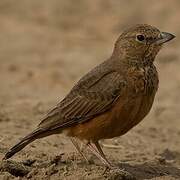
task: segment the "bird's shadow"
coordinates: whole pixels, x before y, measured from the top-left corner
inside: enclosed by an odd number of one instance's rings
[[[129,173],[133,175],[133,177],[134,177],[139,180],[144,179],[150,179],[159,177],[164,176],[170,176],[175,178],[180,179],[180,169],[179,169],[171,164],[170,163],[166,163],[162,165],[163,164],[158,164],[150,162],[144,162],[146,163],[131,165],[128,163],[122,163],[118,164],[119,167],[124,169]]]

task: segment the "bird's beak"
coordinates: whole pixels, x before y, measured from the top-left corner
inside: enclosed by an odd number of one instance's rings
[[[174,38],[176,37],[172,34],[165,32],[161,32],[159,36],[159,38],[154,42],[158,45],[160,45],[169,41],[173,39]]]

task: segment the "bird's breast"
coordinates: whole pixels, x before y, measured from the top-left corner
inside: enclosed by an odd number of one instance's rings
[[[129,88],[132,94],[132,95],[136,96],[138,94],[150,95],[157,91],[158,87],[159,80],[158,79],[158,74],[154,65],[150,65],[152,66],[140,67],[134,67],[129,69],[128,71],[128,75],[127,75],[129,83]]]

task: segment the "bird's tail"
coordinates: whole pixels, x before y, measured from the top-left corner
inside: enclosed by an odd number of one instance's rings
[[[30,143],[37,139],[41,138],[45,136],[45,131],[41,129],[36,129],[36,130],[26,136],[18,143],[11,148],[5,155],[3,159],[4,160],[8,159],[21,150]]]

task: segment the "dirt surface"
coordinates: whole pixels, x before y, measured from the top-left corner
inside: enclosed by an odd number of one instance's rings
[[[172,32],[177,36],[175,40],[162,49],[156,60],[160,78],[160,84],[153,108],[148,116],[136,127],[122,137],[103,141],[105,154],[115,164],[125,170],[127,174],[113,170],[103,173],[105,169],[93,154],[87,153],[91,163],[88,165],[75,150],[68,138],[63,135],[56,135],[39,140],[31,144],[15,156],[9,161],[0,162],[0,179],[62,179],[73,180],[92,179],[96,180],[113,179],[151,179],[162,180],[180,179],[180,71],[180,52],[179,45],[180,25],[179,21],[180,15],[180,0],[174,0],[145,1],[99,0],[93,1],[89,0],[69,1],[49,0],[0,0],[0,7],[0,92],[0,160],[5,152],[23,136],[35,128],[47,111],[63,98],[77,80],[86,72],[110,56],[114,42],[123,29],[137,23],[147,23],[156,26],[162,30]]]

